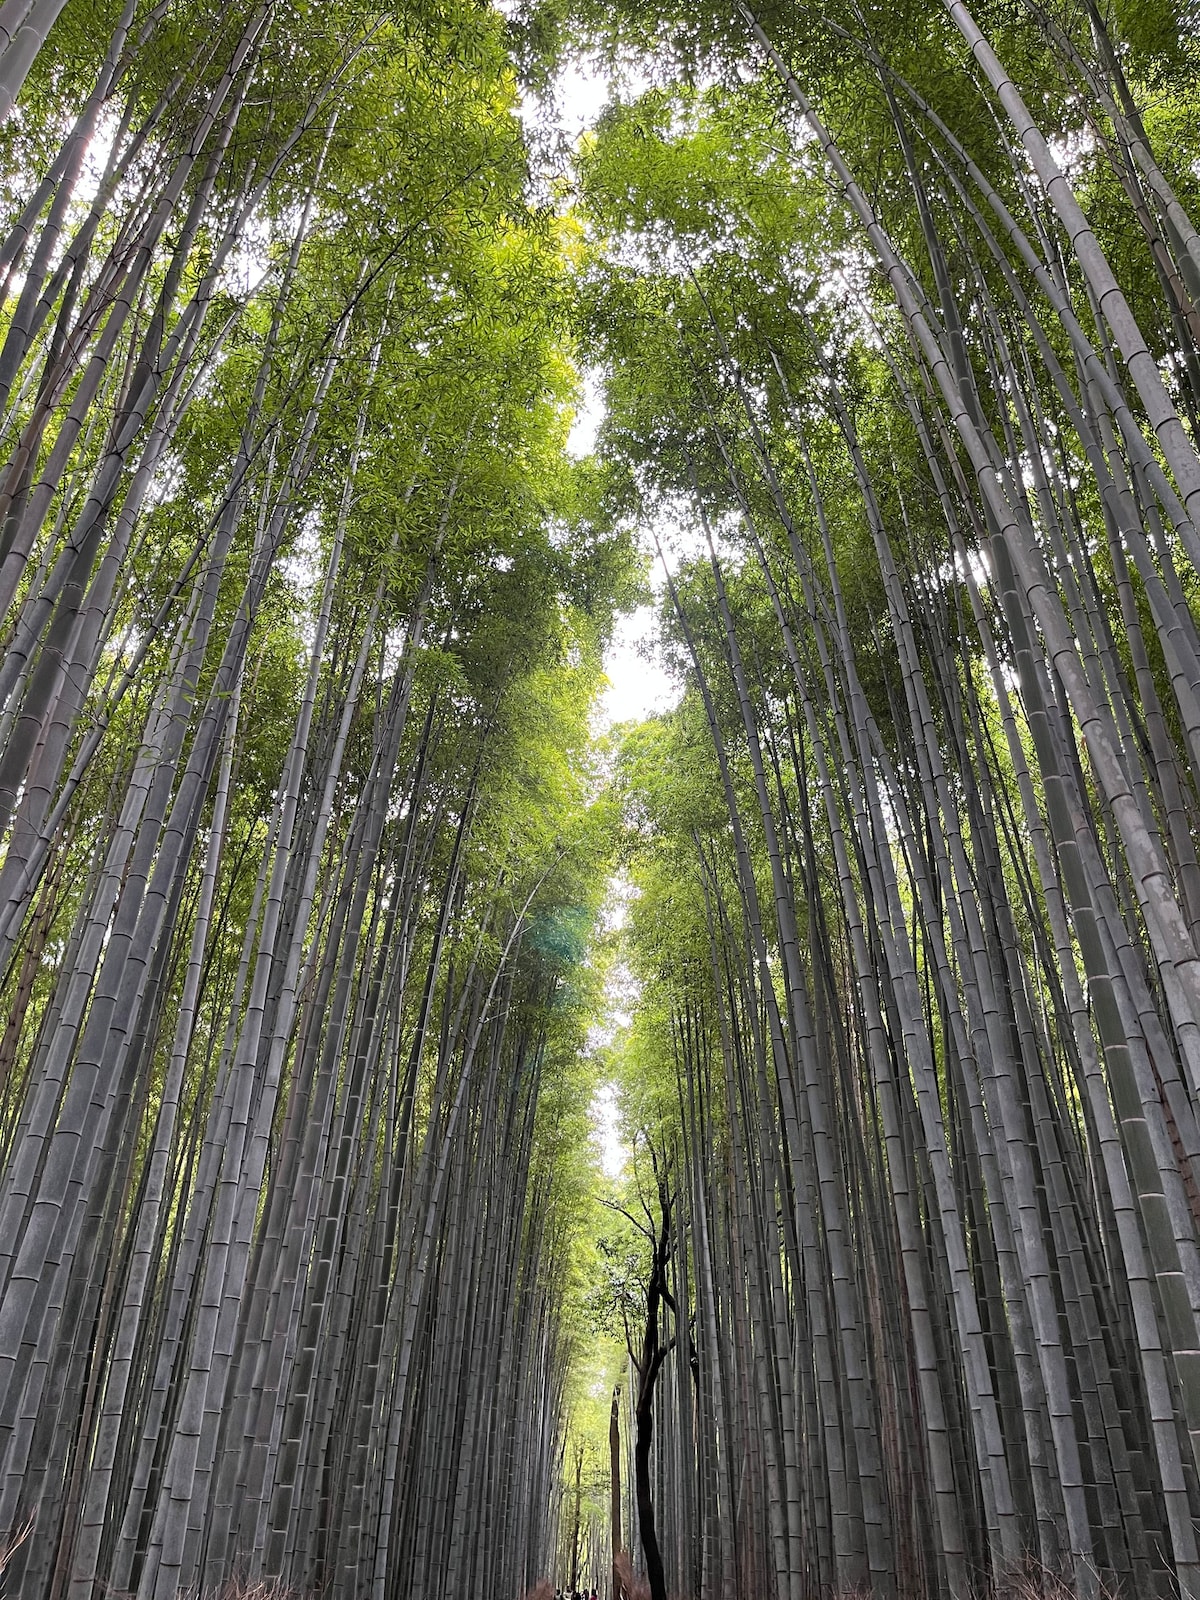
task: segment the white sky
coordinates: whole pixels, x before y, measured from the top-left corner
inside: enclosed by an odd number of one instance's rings
[[[646,604],[619,619],[603,661],[608,683],[592,720],[597,735],[617,723],[642,719],[673,707],[683,688],[664,668],[657,646],[656,605]],[[553,119],[572,146],[593,125],[610,96],[610,82],[586,62],[568,64],[558,76],[553,94]],[[620,1177],[630,1153],[621,1136],[622,1115],[619,1084],[607,1080],[598,1086],[589,1109],[602,1172],[611,1180]],[[588,1043],[594,1050],[611,1046],[629,1024],[637,999],[637,982],[624,963],[615,963],[604,986],[606,1005]],[[584,364],[581,374],[582,390],[579,406],[566,447],[577,458],[592,452],[604,414],[602,374]],[[634,889],[621,874],[610,880],[602,921],[607,931],[621,927]],[[527,100],[521,114],[529,129],[545,121],[550,107]],[[656,599],[661,594],[665,579],[656,557],[649,580]],[[636,94],[647,85],[634,74],[620,85],[626,94]]]
[[[629,1155],[629,1149],[622,1139],[622,1113],[619,1084],[606,1080],[598,1086],[589,1108],[593,1126],[592,1137],[599,1153],[601,1169],[609,1179],[620,1178]],[[631,1022],[638,995],[638,982],[624,963],[617,960],[606,975],[604,1012],[591,1031],[588,1043],[591,1050],[610,1048]],[[619,872],[610,879],[601,915],[601,924],[606,933],[618,930],[625,924],[630,903],[637,891],[625,874]]]
[[[559,123],[564,133],[576,138],[594,124],[610,95],[610,82],[600,75],[593,64],[584,61],[567,64],[557,77],[555,96]]]
[[[628,1155],[628,1147],[621,1141],[620,1130],[621,1114],[618,1085],[610,1081],[600,1085],[593,1097],[589,1109],[593,1125],[593,1139],[599,1150],[601,1168],[607,1178],[614,1179],[621,1177]]]
[[[602,376],[597,369],[585,369],[581,375],[582,389],[579,406],[572,424],[566,444],[567,453],[578,459],[589,454],[595,447],[598,431],[604,415]]]
[[[595,728],[600,733],[615,723],[642,719],[674,706],[682,689],[665,671],[653,644],[657,632],[654,607],[646,604],[619,620],[603,663],[609,684],[600,701]],[[553,92],[553,112],[559,129],[574,145],[586,130],[593,126],[615,87],[593,63],[572,61],[558,74]],[[581,401],[567,441],[567,452],[578,458],[592,452],[604,414],[602,376],[597,369],[583,365]],[[528,99],[522,104],[522,118],[531,129],[548,114],[549,104]],[[620,87],[625,94],[638,94],[647,84],[635,74],[627,74]],[[656,596],[661,593],[663,574],[656,560],[650,579]]]
[[[646,605],[619,619],[604,659],[604,667],[609,683],[601,698],[597,719],[600,732],[615,723],[643,719],[672,707],[679,699],[680,685],[664,668],[655,645],[657,633],[656,612],[654,606]]]

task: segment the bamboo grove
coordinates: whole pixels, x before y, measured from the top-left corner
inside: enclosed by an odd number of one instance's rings
[[[602,833],[589,804],[588,710],[610,607],[631,569],[622,540],[582,539],[588,486],[563,457],[572,379],[561,337],[565,258],[558,219],[526,204],[526,156],[500,17],[472,6],[393,11],[261,4],[138,4],[67,6],[4,126],[3,527],[3,998],[0,1518],[9,1596],[212,1594],[230,1581],[304,1594],[415,1595],[481,1579],[517,1594],[544,1564],[569,1342],[562,1301],[581,1183],[562,1156],[587,1139],[577,1079],[588,999],[578,957],[604,878]],[[4,49],[0,77],[20,64],[20,31]]]
[[[0,1587],[23,1600],[259,1594],[395,1600],[587,1580],[635,1596],[617,1545],[637,1546],[652,1597],[1200,1596],[1200,314],[1198,16],[1186,0],[704,4],[426,0],[388,7],[258,0],[4,0],[0,30]],[[622,947],[641,991],[618,1059],[635,1158],[605,1217],[629,1232],[600,1267],[588,1105],[597,1078],[595,925],[615,861],[635,888]],[[590,722],[614,615],[641,593],[639,545],[663,557],[662,643],[685,686],[679,706],[595,748]],[[634,65],[649,88],[611,106],[550,177],[519,116],[519,83],[545,83],[578,50]],[[611,1480],[586,1508],[571,1415],[590,1338],[620,1320],[631,1363],[612,1412]],[[592,459],[566,452],[580,365],[603,375],[608,414]]]
[[[679,1208],[662,1333],[673,1340],[655,1401],[658,1536],[672,1590],[709,1594],[958,1596],[982,1592],[1200,1594],[1198,1529],[1197,882],[1197,416],[1196,53],[1184,11],[1121,8],[993,7],[981,21],[950,0],[945,5],[664,12],[678,71],[604,120],[582,158],[581,187],[604,251],[587,282],[584,316],[610,374],[606,445],[626,514],[661,532],[669,572],[663,624],[689,688],[678,711],[632,733],[622,757],[634,885],[632,951],[644,988],[631,1049],[642,1065],[642,1125]],[[639,1179],[646,1216],[661,1214],[648,1166]],[[645,30],[646,7],[616,21]]]

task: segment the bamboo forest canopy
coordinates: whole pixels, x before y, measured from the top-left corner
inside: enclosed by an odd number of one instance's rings
[[[1200,1595],[1200,13],[1191,0],[906,0],[708,4],[694,0],[419,0],[387,6],[276,0],[5,0],[0,9],[0,1596],[396,1600],[599,1589],[605,1600],[993,1600]],[[649,608],[676,704],[610,728],[600,706],[615,629]],[[607,1177],[593,1131],[598,1089],[620,1102],[626,1162]],[[581,61],[610,98],[578,139],[564,133]],[[589,388],[603,392],[596,448],[581,456],[571,427]]]

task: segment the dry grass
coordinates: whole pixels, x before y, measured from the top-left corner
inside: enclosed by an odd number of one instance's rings
[[[1073,1578],[1047,1568],[1034,1558],[1027,1558],[1024,1562],[1003,1574],[995,1600],[1078,1600],[1078,1590]],[[1095,1594],[1098,1600],[1122,1600],[1117,1590],[1098,1582]]]
[[[4,1574],[14,1554],[29,1539],[34,1527],[36,1517],[32,1513],[24,1525],[0,1539],[0,1577]]]
[[[987,1593],[986,1600],[1078,1600],[1078,1591],[1073,1580],[1046,1568],[1035,1560],[1030,1559],[1003,1575],[998,1589]],[[311,1594],[277,1579],[253,1580],[234,1575],[218,1587],[205,1592],[200,1600],[315,1600]],[[615,1558],[621,1593],[613,1600],[651,1600],[649,1585],[635,1574],[628,1553],[622,1552]],[[0,1579],[14,1555],[31,1536],[35,1519],[31,1515],[25,1524],[0,1540]],[[524,1596],[524,1600],[554,1600],[554,1590],[550,1580],[543,1579]],[[832,1592],[828,1600],[873,1600],[868,1588]],[[1098,1600],[1128,1600],[1119,1591],[1101,1583],[1096,1592]],[[179,1600],[196,1600],[195,1590],[186,1596],[181,1595]]]
[[[998,1588],[979,1588],[973,1600],[1079,1600],[1079,1592],[1073,1578],[1047,1568],[1032,1557],[1002,1573]],[[828,1600],[873,1600],[874,1591],[867,1587],[833,1591]],[[1100,1582],[1095,1591],[1096,1600],[1134,1600],[1123,1592]]]
[[[287,1585],[276,1579],[250,1581],[239,1577],[232,1577],[224,1582],[219,1588],[206,1593],[204,1600],[310,1600],[305,1592],[295,1587]]]
[[[620,1579],[621,1595],[624,1600],[651,1600],[649,1584],[635,1575],[628,1554],[620,1552],[613,1561]],[[621,1597],[614,1597],[614,1600],[621,1600]]]

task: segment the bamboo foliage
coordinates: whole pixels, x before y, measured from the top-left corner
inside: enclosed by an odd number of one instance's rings
[[[62,142],[44,155],[14,143],[12,184],[27,184],[6,223],[0,550],[7,651],[0,677],[4,1036],[0,1400],[0,1522],[14,1530],[4,1582],[30,1597],[211,1592],[234,1580],[308,1592],[406,1594],[495,1580],[511,1593],[532,1586],[554,1541],[548,1509],[570,1339],[553,1267],[571,1248],[576,1183],[557,1152],[575,1146],[546,1110],[574,1081],[586,993],[575,980],[604,847],[586,808],[586,714],[625,547],[578,551],[580,512],[561,452],[569,373],[560,350],[558,244],[523,203],[523,154],[498,19],[477,12],[323,13],[274,4],[175,12],[127,3],[98,37],[69,8],[43,53],[50,7],[0,14],[0,116],[21,82]]]
[[[1030,1558],[1078,1592],[1198,1592],[1193,1365],[1197,1341],[1194,1068],[1194,540],[1188,215],[1155,156],[1107,24],[1093,11],[1082,31],[1047,11],[1048,49],[1092,87],[1090,193],[1115,176],[1142,225],[1163,301],[1120,279],[1068,173],[983,26],[957,4],[945,8],[979,73],[936,83],[902,23],[829,11],[808,36],[788,8],[740,13],[763,77],[746,89],[656,90],[615,115],[581,169],[584,192],[606,240],[587,313],[612,365],[607,447],[627,508],[690,528],[701,551],[668,577],[665,622],[690,688],[678,713],[628,742],[625,779],[643,863],[632,941],[649,999],[634,1039],[665,1080],[656,1112],[683,1151],[691,1297],[709,1393],[665,1499],[677,1517],[675,1582],[708,1590],[716,1562],[740,1592],[1002,1593]],[[818,36],[837,52],[870,110],[848,118],[846,88],[815,68]],[[1005,171],[989,134],[1027,152]],[[871,193],[855,164],[861,147],[875,165]],[[738,1557],[704,1531],[727,1525]]]
[[[533,204],[510,48],[554,37],[564,18],[419,3],[381,13],[276,0],[176,7],[145,0],[7,0],[0,8],[0,1149],[0,1543],[8,1588],[34,1598],[205,1593],[236,1583],[347,1596],[532,1589],[554,1560],[593,1582],[620,1546],[571,1497],[563,1420],[581,1335],[572,1307],[586,1199],[586,944],[615,835],[588,752],[588,709],[637,523],[688,534],[690,557],[666,548],[665,639],[689,688],[677,713],[629,733],[619,756],[642,1001],[631,1047],[654,1169],[651,1285],[624,1422],[652,1592],[997,1596],[1016,1585],[1200,1596],[1200,628],[1200,251],[1195,220],[1194,42],[1171,7],[753,5],[631,7],[639,41],[661,31],[655,89],[607,115],[577,162],[584,226]],[[597,462],[567,465],[568,322],[578,351],[607,371],[609,415]],[[625,7],[578,4],[565,25],[619,35]]]

